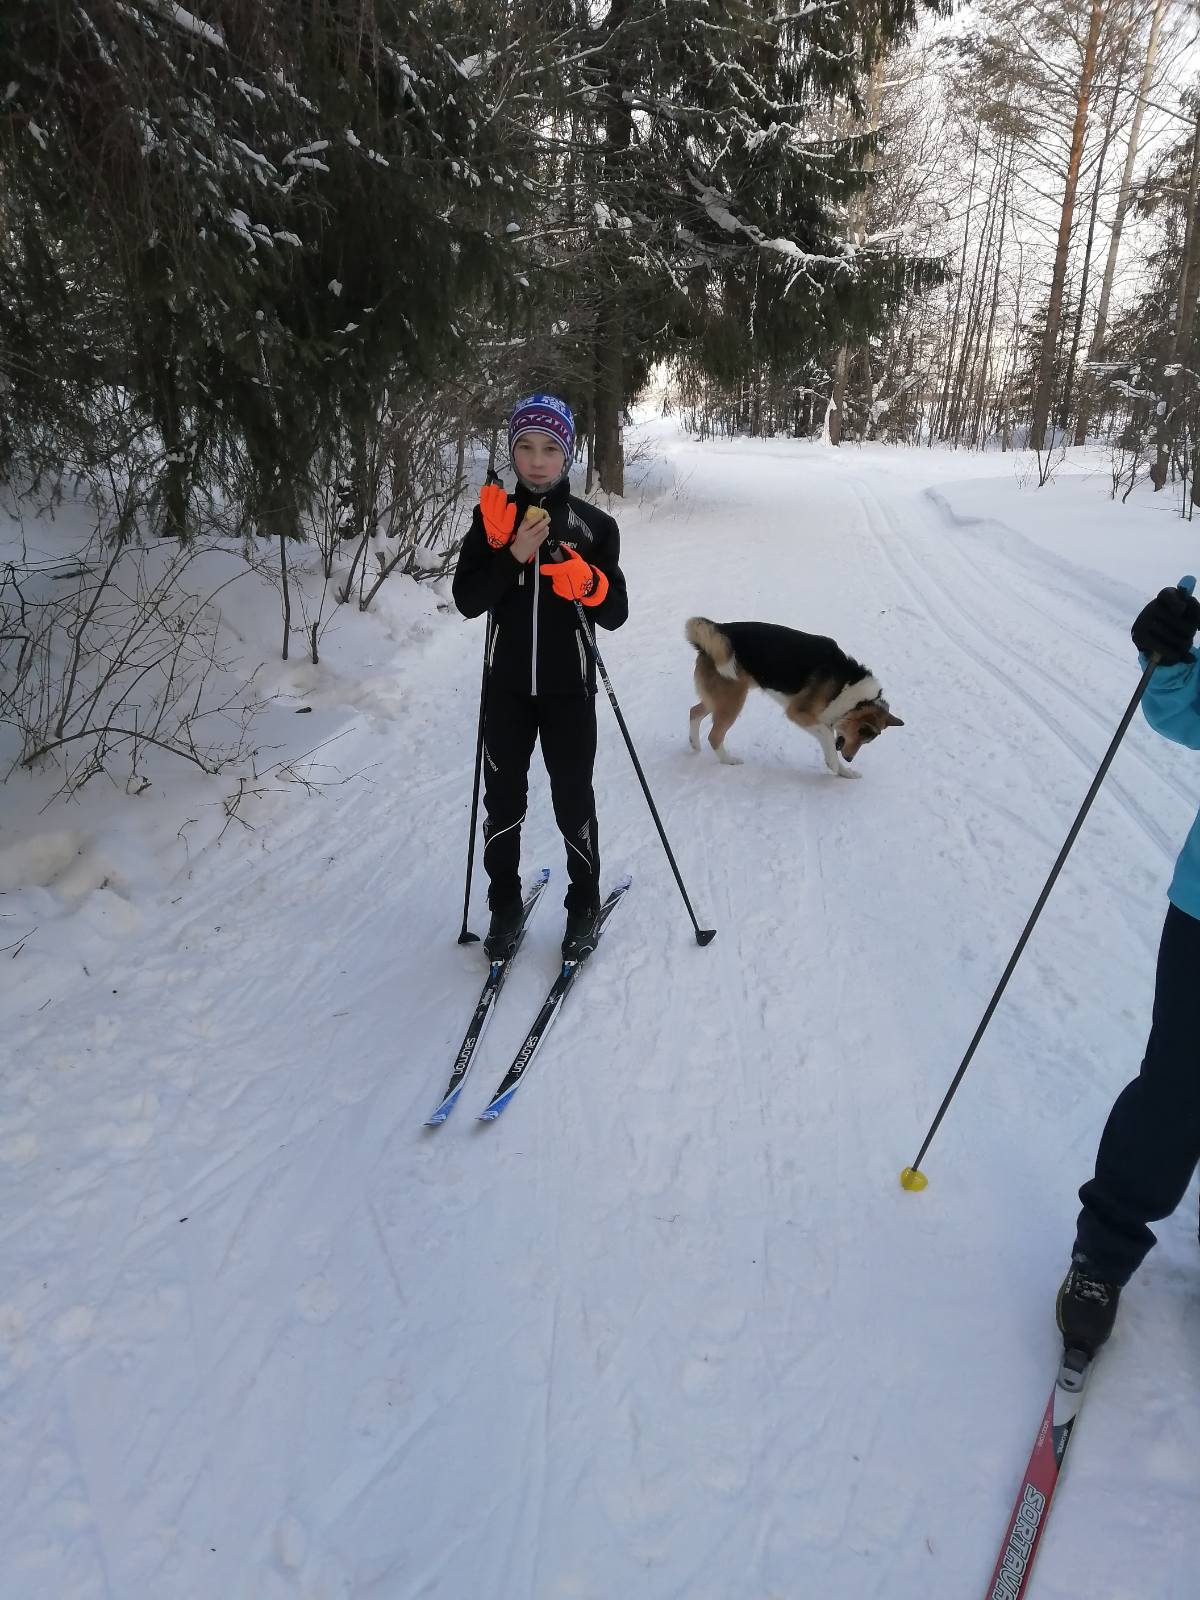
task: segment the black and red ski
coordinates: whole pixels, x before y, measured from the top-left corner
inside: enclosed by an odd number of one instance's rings
[[[1093,1359],[1081,1350],[1069,1349],[1065,1351],[1009,1521],[1007,1532],[986,1595],[988,1600],[1023,1600],[1028,1592],[1030,1574],[1082,1400]]]

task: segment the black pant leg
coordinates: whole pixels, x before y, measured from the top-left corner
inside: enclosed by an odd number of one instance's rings
[[[1197,1022],[1196,997],[1200,976],[1200,922],[1172,905],[1166,916],[1159,951],[1151,1033],[1139,1076],[1122,1091],[1110,1114],[1099,1146],[1095,1176],[1079,1191],[1083,1207],[1079,1217],[1076,1248],[1103,1277],[1124,1284],[1156,1241],[1147,1223],[1164,1219],[1177,1209],[1200,1159],[1200,1029]]]
[[[539,724],[542,753],[550,780],[554,814],[566,845],[569,884],[565,901],[568,911],[584,910],[599,903],[599,846],[593,787],[593,774],[597,741],[596,705],[593,696],[543,695],[539,697]]]
[[[520,898],[520,829],[526,813],[529,765],[537,733],[537,701],[532,697],[493,687],[489,688],[484,731],[484,786],[483,863],[489,879],[488,905],[495,908]]]

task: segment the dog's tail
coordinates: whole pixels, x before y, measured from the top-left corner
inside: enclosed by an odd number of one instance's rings
[[[738,669],[732,644],[728,637],[709,619],[697,616],[689,619],[685,627],[685,634],[688,640],[696,649],[709,657],[720,674],[731,680],[737,679]]]

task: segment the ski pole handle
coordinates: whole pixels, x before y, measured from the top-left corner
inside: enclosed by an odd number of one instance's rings
[[[1185,575],[1178,580],[1176,588],[1189,596],[1193,594],[1197,579],[1192,575]],[[1150,653],[1147,658],[1150,664],[1146,676],[1147,683],[1153,668],[1161,664],[1161,656],[1156,653]]]

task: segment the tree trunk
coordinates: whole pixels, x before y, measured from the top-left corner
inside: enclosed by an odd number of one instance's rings
[[[286,548],[286,536],[280,532],[279,543],[283,613],[283,633],[281,659],[286,662],[289,658],[289,652],[291,617],[291,601]]]
[[[1166,482],[1174,413],[1180,393],[1180,373],[1169,369],[1189,343],[1195,306],[1197,279],[1197,244],[1200,239],[1200,229],[1197,225],[1197,199],[1200,192],[1200,120],[1197,120],[1192,147],[1184,247],[1178,286],[1173,327],[1165,340],[1164,355],[1159,383],[1159,409],[1157,425],[1156,460],[1151,470],[1151,480],[1157,493]]]
[[[1014,448],[1015,407],[1013,397],[1016,392],[1021,352],[1021,285],[1019,280],[1013,319],[1013,326],[1006,352],[1005,373],[1001,386],[1000,402],[997,420],[997,430],[1000,434],[1002,452],[1006,453]]]
[[[874,414],[875,388],[871,365],[871,356],[869,343],[860,348],[860,357],[863,365],[865,392],[865,409],[863,426],[860,435],[860,441],[865,442],[875,438],[875,419]]]
[[[965,264],[969,242],[971,213],[973,208],[975,183],[980,141],[980,129],[977,123],[974,143],[971,174],[969,186],[962,248],[957,279],[944,383],[936,418],[930,428],[930,444],[932,448],[935,432],[939,439],[943,438],[957,342],[963,285],[965,277]]]
[[[843,410],[849,370],[850,350],[848,345],[842,345],[836,358],[831,406],[827,421],[829,441],[834,447],[840,444],[844,429],[843,418]]]
[[[967,387],[969,368],[973,362],[978,331],[977,297],[982,305],[982,288],[986,278],[994,232],[996,199],[1000,166],[998,162],[994,165],[988,191],[987,206],[983,228],[979,238],[966,315],[964,338],[957,371],[954,376],[952,396],[945,433],[957,447],[960,440],[966,406],[965,391]]]
[[[1146,100],[1152,83],[1162,21],[1172,0],[1156,0],[1142,73],[1140,78],[1117,205],[1111,233],[1095,326],[1087,355],[1088,364],[1101,359],[1107,334],[1108,313],[1124,223],[1131,201],[1133,176]],[[1086,442],[1091,396],[1086,388],[1082,392],[1074,442],[1078,447]]]
[[[845,399],[851,365],[852,353],[849,344],[842,344],[836,359],[832,403],[834,409],[827,417],[829,442],[838,446],[845,435]],[[869,81],[865,107],[866,131],[876,133],[885,73],[885,62],[882,55],[874,67]],[[866,236],[867,216],[867,190],[863,189],[854,196],[850,204],[849,223],[850,238],[856,246],[861,245]],[[876,154],[872,151],[864,156],[863,170],[868,173],[874,172]]]
[[[1080,286],[1069,356],[1066,365],[1063,394],[1059,416],[1059,427],[1065,435],[1069,425],[1075,373],[1083,322],[1099,204],[1108,152],[1112,141],[1115,120],[1128,52],[1128,35],[1114,80],[1113,93],[1105,126],[1105,133],[1097,161],[1097,169],[1091,204]]]
[[[623,395],[623,312],[619,285],[604,293],[596,329],[594,409],[595,443],[595,470],[601,489],[608,494],[622,496],[624,491],[624,462],[621,422]]]
[[[596,473],[601,487],[607,494],[624,495],[624,463],[621,417],[625,397],[624,366],[624,259],[619,239],[601,265],[606,278],[601,294],[596,327],[594,413],[596,452]],[[616,187],[622,182],[622,161],[633,140],[633,114],[624,97],[629,64],[619,56],[608,64],[609,81],[605,90],[604,126],[605,132],[604,176],[607,183]],[[626,47],[621,31],[630,10],[630,0],[610,0],[604,27],[618,53]]]
[[[987,387],[991,369],[992,348],[999,301],[999,292],[1008,210],[1015,163],[1015,139],[1009,143],[1008,161],[1000,203],[1001,207],[1000,228],[996,253],[988,322],[983,345],[983,357],[978,383],[975,419],[969,441],[975,448],[986,443]]]
[[[1072,225],[1096,62],[1097,48],[1103,14],[1103,0],[1091,0],[1089,28],[1080,69],[1078,93],[1047,314],[1035,391],[1029,447],[1036,450],[1044,449],[1052,402],[1054,357],[1058,341]]]

